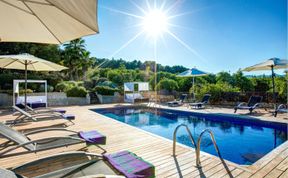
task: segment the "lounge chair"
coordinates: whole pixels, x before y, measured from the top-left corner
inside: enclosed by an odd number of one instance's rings
[[[181,94],[180,98],[179,99],[179,100],[168,102],[167,103],[169,107],[175,107],[180,106],[184,104],[184,100],[187,98],[187,94]]]
[[[35,109],[31,107],[28,105],[26,105],[27,110],[28,110],[33,114],[47,114],[45,113],[57,114],[55,115],[59,114],[61,115],[66,113],[66,110],[64,109],[60,109],[46,108],[48,107],[43,108],[39,108]],[[22,104],[22,105],[25,109],[25,104],[23,103]],[[22,109],[21,107],[20,109]]]
[[[65,119],[73,123],[73,121],[71,121],[75,119],[75,116],[71,114],[63,114],[60,112],[55,113],[57,112],[51,113],[53,112],[47,113],[31,113],[27,112],[24,110],[16,106],[12,106],[13,109],[19,113],[19,115],[11,124],[15,124],[25,121],[23,120],[28,120],[37,121],[45,116],[47,117],[54,118],[60,118]],[[8,124],[10,124],[11,123],[9,121]]]
[[[15,173],[23,176],[32,177],[81,177],[85,176],[90,177],[101,177],[106,177],[102,175],[110,175],[110,177],[122,177],[124,176],[128,178],[151,178],[155,177],[155,169],[153,165],[145,161],[132,152],[126,151],[122,151],[117,153],[111,154],[106,154],[102,155],[91,153],[77,151],[75,152],[70,152],[62,153],[37,160],[21,165],[11,169],[11,172],[15,174]],[[49,170],[44,166],[50,165],[53,167],[56,163],[55,169],[51,168]],[[34,170],[37,165],[37,171],[35,172],[26,170]]]
[[[262,101],[263,96],[262,98],[262,96],[251,96],[247,104],[244,102],[241,103],[234,107],[234,113],[236,113],[238,109],[247,110],[251,111],[250,112],[250,113],[254,112],[252,111],[257,108],[258,106],[259,108],[259,106]]]
[[[287,105],[282,104],[278,106],[274,113],[274,117],[277,117],[277,115],[279,112],[282,113],[288,113],[288,110]]]
[[[8,140],[4,145],[5,147],[0,153],[0,157],[4,157],[11,155],[15,155],[32,152],[36,152],[54,148],[66,146],[74,144],[82,143],[91,144],[106,144],[106,137],[94,130],[85,132],[82,131],[78,132],[66,129],[60,128],[51,128],[35,130],[30,132],[25,133],[21,133],[4,124],[0,122],[0,134]],[[40,139],[32,140],[27,136],[34,134],[46,132],[50,132],[51,131],[59,131],[73,134],[66,136],[56,136],[42,138]],[[14,153],[9,153],[19,148],[23,148],[27,151],[25,151]],[[12,141],[14,144],[10,147],[5,145],[9,145]]]
[[[189,103],[189,105],[191,108],[195,108],[199,109],[200,108],[204,108],[207,103],[208,105],[209,100],[211,96],[210,94],[205,94],[202,99],[201,102]]]

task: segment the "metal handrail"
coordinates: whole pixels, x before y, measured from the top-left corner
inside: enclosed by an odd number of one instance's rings
[[[173,136],[173,156],[176,156],[175,151],[176,153],[176,137],[178,129],[183,126],[184,127],[185,127],[187,132],[188,132],[190,139],[192,143],[196,149],[197,150],[196,144],[194,143],[196,143],[190,131],[190,130],[187,125],[183,124],[181,124],[177,126],[174,131]]]
[[[204,134],[204,133],[208,132],[213,143],[217,153],[220,159],[221,157],[221,155],[215,139],[214,136],[213,132],[209,129],[206,129],[202,131],[197,141],[197,147],[195,147],[196,149],[196,163],[197,167],[201,167],[200,154],[200,146],[202,137]]]

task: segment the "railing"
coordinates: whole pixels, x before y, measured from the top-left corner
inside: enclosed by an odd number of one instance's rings
[[[188,132],[190,140],[194,146],[196,148],[197,148],[196,144],[194,143],[196,143],[192,135],[190,130],[187,125],[183,124],[179,125],[175,128],[173,135],[173,156],[176,156],[175,151],[176,153],[176,138],[177,132],[180,127],[185,127],[187,132]]]
[[[215,139],[214,136],[213,132],[209,129],[206,129],[202,131],[197,141],[196,154],[196,165],[199,167],[201,167],[200,154],[200,148],[202,137],[204,134],[204,133],[208,132],[213,143],[215,149],[220,159],[221,157],[221,155]]]
[[[177,132],[180,127],[185,127],[188,133],[190,140],[194,146],[196,150],[196,163],[197,167],[201,167],[200,154],[200,147],[202,138],[204,134],[204,133],[208,132],[213,143],[215,149],[220,159],[221,157],[221,155],[215,139],[214,136],[213,132],[209,129],[206,129],[202,131],[197,141],[197,145],[194,143],[196,143],[192,135],[190,130],[187,125],[183,124],[179,124],[175,129],[173,135],[173,156],[176,156],[176,140]]]

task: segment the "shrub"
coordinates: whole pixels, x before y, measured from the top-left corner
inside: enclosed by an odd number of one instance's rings
[[[211,101],[213,103],[221,101],[221,100],[224,96],[224,93],[227,92],[239,92],[239,90],[238,88],[234,88],[230,85],[227,83],[218,83],[216,84],[210,84],[202,85],[204,86],[199,89],[198,87],[197,89],[199,94],[197,98],[200,99],[207,93],[211,94],[210,102]]]
[[[99,83],[98,86],[106,86],[112,88],[117,88],[117,85],[111,81],[106,81]]]
[[[109,87],[110,86],[97,86],[94,88],[95,92],[96,92],[101,95],[114,95],[114,93],[119,91],[118,89]]]
[[[156,89],[159,90],[163,90],[163,89],[172,92],[170,91],[177,90],[179,88],[177,82],[174,80],[166,78],[163,79],[162,78],[156,86]]]
[[[59,83],[55,86],[55,90],[59,92],[61,91],[63,92],[67,92],[67,90],[71,89],[73,87],[78,86],[78,83],[74,81],[63,81]]]
[[[25,93],[25,89],[21,89],[19,92],[20,95],[24,95]],[[29,89],[26,90],[27,95],[29,93],[33,93],[33,90]]]
[[[75,86],[73,87],[72,87],[66,91],[66,93],[68,97],[86,97],[87,93],[86,89],[83,87]]]
[[[55,87],[55,90],[59,92],[64,91],[65,93],[68,88],[68,84],[64,82],[62,82],[58,83]]]

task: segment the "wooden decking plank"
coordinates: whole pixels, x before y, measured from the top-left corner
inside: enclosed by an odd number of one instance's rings
[[[226,173],[225,175],[218,177],[221,178],[228,178],[235,177],[244,172],[244,170],[236,168],[237,169],[232,170],[229,175],[229,173]]]
[[[266,156],[254,165],[241,169],[242,166],[227,162],[227,165],[230,171],[230,176],[218,158],[205,153],[201,153],[202,169],[203,173],[199,172],[199,169],[195,167],[195,150],[192,148],[184,147],[180,144],[176,145],[177,152],[178,170],[174,159],[172,156],[172,142],[139,129],[109,118],[104,117],[101,115],[89,110],[89,109],[97,107],[95,106],[75,106],[71,107],[67,107],[66,109],[68,113],[75,114],[76,117],[74,125],[60,119],[41,121],[34,123],[32,122],[25,125],[14,126],[14,128],[21,131],[32,130],[36,128],[56,127],[63,127],[77,131],[84,130],[82,131],[96,130],[107,136],[107,144],[102,146],[108,153],[112,153],[122,150],[129,150],[135,153],[139,156],[155,165],[156,173],[157,177],[179,177],[180,175],[184,177],[203,177],[204,175],[208,177],[221,177],[226,178],[231,176],[236,177],[259,177],[263,176],[270,177],[275,177],[279,176],[283,178],[287,177],[288,152],[287,154],[288,142],[284,143]],[[75,145],[48,150],[35,154],[33,153],[5,158],[0,158],[0,163],[1,167],[13,167],[20,164],[40,158],[66,151],[85,150],[95,153],[101,153],[104,151],[96,146],[90,146],[86,149],[84,143]],[[44,134],[39,134],[30,136],[35,139],[47,136]],[[5,120],[5,117],[12,120],[15,116],[0,116],[0,120]],[[63,136],[63,133],[53,132],[52,135],[59,135]],[[0,145],[6,139],[0,138]],[[107,106],[96,106],[98,107],[105,107]]]
[[[287,178],[288,176],[288,169],[287,169],[278,177],[281,178]]]
[[[276,168],[276,169],[271,170],[264,178],[275,178],[280,176],[284,171],[282,171]]]
[[[285,171],[287,168],[288,170],[288,157],[286,157],[276,168],[280,170]]]
[[[284,157],[285,159],[288,155],[288,149],[284,151],[279,155],[275,157],[275,158],[271,160],[269,164],[267,164],[262,168],[257,171],[253,174],[253,178],[261,178],[265,176],[279,165],[283,159]]]

